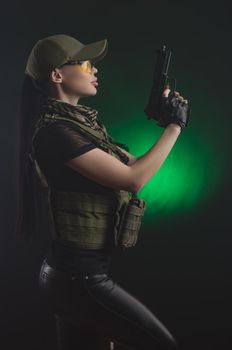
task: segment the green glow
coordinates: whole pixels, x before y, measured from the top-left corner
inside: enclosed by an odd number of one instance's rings
[[[223,180],[223,176],[226,172],[225,149],[222,150],[221,139],[218,135],[218,129],[217,118],[212,116],[217,112],[208,110],[206,98],[203,105],[194,106],[194,114],[192,113],[189,125],[178,138],[167,158],[158,171],[145,185],[138,193],[138,197],[146,199],[147,207],[145,213],[146,221],[168,220],[175,216],[183,217],[184,213],[192,212],[210,200],[210,196],[220,189],[220,184]],[[155,143],[163,132],[163,128],[157,126],[155,120],[148,120],[143,111],[147,102],[149,90],[145,81],[146,88],[136,80],[135,85],[128,71],[122,71],[122,65],[120,71],[114,68],[114,72],[109,68],[105,84],[102,102],[97,108],[100,112],[100,118],[105,124],[110,135],[118,141],[128,145],[130,153],[138,157],[147,152]],[[127,84],[122,84],[123,78],[127,77]],[[201,98],[197,96],[196,100]]]
[[[191,211],[195,208],[204,203],[217,188],[220,183],[224,171],[223,158],[214,156],[219,153],[209,136],[200,135],[189,127],[180,135],[165,161],[158,171],[145,185],[138,193],[139,198],[144,198],[147,202],[147,207],[145,214],[148,220],[161,219],[169,217],[176,214],[181,216],[186,212]],[[129,146],[130,153],[138,157],[147,152],[159,138],[164,129],[157,126],[153,120],[147,120],[145,114],[143,120],[142,113],[136,118],[128,118],[123,121],[125,127],[123,129],[120,122],[113,122],[111,134],[119,141],[125,143]]]

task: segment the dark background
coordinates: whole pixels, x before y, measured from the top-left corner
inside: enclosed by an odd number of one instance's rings
[[[138,98],[141,78],[143,91],[149,92],[150,83],[144,84],[143,70],[147,73],[152,67],[155,49],[165,42],[175,51],[176,62],[175,75],[182,80],[181,91],[183,95],[194,101],[194,112],[192,116],[192,132],[213,132],[218,150],[215,154],[215,165],[217,157],[224,157],[226,170],[218,190],[212,194],[209,201],[191,214],[180,215],[167,224],[163,221],[156,225],[144,225],[141,239],[136,247],[124,253],[117,251],[113,260],[112,273],[117,281],[147,305],[175,335],[184,350],[202,349],[207,350],[232,348],[231,303],[231,174],[231,93],[230,89],[231,35],[229,4],[224,1],[217,2],[153,1],[105,3],[97,1],[53,2],[44,3],[19,1],[5,4],[1,14],[1,59],[2,88],[1,93],[1,159],[5,159],[1,171],[1,263],[1,321],[1,344],[4,350],[19,347],[25,349],[55,349],[55,338],[54,321],[45,308],[38,292],[37,280],[40,266],[49,244],[49,232],[43,231],[30,247],[16,240],[13,233],[15,219],[16,125],[18,102],[27,57],[35,42],[45,36],[64,33],[75,37],[84,43],[108,38],[110,47],[105,62],[107,67],[112,66],[112,74],[104,77],[99,95],[89,103],[104,110],[104,103],[119,106],[121,102],[120,89],[114,94],[104,93],[104,85],[114,84],[114,72],[120,71],[120,67],[128,67],[128,76],[121,75],[121,83],[138,88],[136,98]],[[141,98],[141,111],[146,101]],[[199,118],[203,110],[206,119]]]

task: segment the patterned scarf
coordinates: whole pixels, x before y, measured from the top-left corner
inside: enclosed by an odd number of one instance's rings
[[[117,141],[107,132],[106,128],[102,122],[97,117],[98,111],[90,107],[81,104],[73,105],[66,102],[60,100],[56,100],[55,98],[49,96],[43,95],[40,105],[39,111],[39,115],[40,115],[46,112],[48,113],[55,114],[55,113],[60,114],[63,116],[70,116],[87,126],[89,126],[95,130],[100,131],[108,142],[114,144],[123,148],[128,151],[130,150],[127,145]],[[115,151],[126,164],[129,160],[128,156],[118,148],[116,148]]]
[[[60,100],[56,100],[55,98],[48,96],[43,96],[42,101],[40,107],[40,113],[47,112],[53,114],[54,113],[60,114],[64,116],[71,116],[81,123],[101,132],[106,138],[107,133],[106,129],[104,125],[97,117],[98,111],[90,107],[81,104],[73,105],[66,102]]]

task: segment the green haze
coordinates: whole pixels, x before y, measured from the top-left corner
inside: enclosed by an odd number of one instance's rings
[[[194,106],[189,125],[180,135],[165,161],[158,171],[145,185],[138,193],[138,197],[146,199],[147,207],[145,213],[146,221],[154,220],[154,218],[166,221],[173,216],[182,216],[186,213],[192,211],[205,204],[219,187],[225,172],[225,158],[217,143],[218,137],[216,119],[213,118],[212,111],[207,110],[207,99],[203,100],[205,105],[199,106],[203,102],[196,96]],[[118,70],[114,66],[114,72],[109,67],[105,80],[102,94],[103,98],[99,106],[94,105],[99,111],[99,118],[104,122],[110,135],[120,142],[127,144],[129,148],[129,152],[138,157],[146,153],[159,138],[164,129],[157,126],[155,120],[148,120],[143,111],[147,102],[150,87],[146,80],[134,83],[127,71],[122,69]],[[182,92],[182,96],[190,97]],[[128,79],[125,84],[126,74]],[[143,88],[140,82],[144,83]],[[188,85],[185,90],[189,89]]]

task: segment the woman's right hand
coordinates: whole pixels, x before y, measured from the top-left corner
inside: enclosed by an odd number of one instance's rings
[[[181,96],[179,92],[175,91],[170,94],[171,90],[170,91],[169,86],[166,86],[165,90],[163,91],[162,98],[162,114],[163,114],[157,122],[157,125],[161,127],[165,127],[171,123],[173,123],[178,124],[181,128],[182,131],[184,127],[187,127],[189,120],[191,111],[188,104],[188,100]]]

